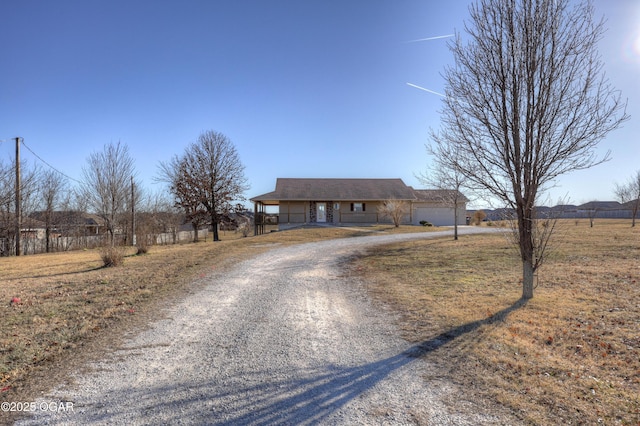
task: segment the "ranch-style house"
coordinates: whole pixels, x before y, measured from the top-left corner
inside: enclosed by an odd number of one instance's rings
[[[278,178],[274,191],[251,198],[254,205],[256,221],[256,232],[261,234],[260,225],[264,224],[266,208],[270,206],[277,206],[277,222],[280,229],[303,224],[317,223],[336,224],[363,224],[390,223],[391,219],[380,214],[378,207],[388,200],[398,200],[405,201],[409,207],[402,223],[417,225],[422,221],[427,221],[437,226],[454,226],[454,217],[453,198],[458,200],[457,206],[458,224],[465,224],[467,198],[459,192],[443,190],[416,189],[406,185],[400,178],[386,179],[318,178]]]

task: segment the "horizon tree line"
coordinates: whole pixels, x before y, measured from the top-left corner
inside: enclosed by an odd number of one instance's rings
[[[72,185],[69,178],[57,171],[21,161],[21,197],[20,210],[22,221],[21,237],[25,242],[20,254],[59,251],[102,244],[114,245],[155,244],[158,234],[172,234],[168,243],[176,243],[178,229],[185,223],[192,223],[196,242],[199,228],[213,226],[214,242],[219,240],[218,227],[221,222],[229,219],[230,214],[242,211],[243,192],[248,188],[243,166],[232,142],[221,133],[210,131],[202,133],[181,157],[176,156],[169,163],[160,163],[157,181],[168,183],[167,187],[154,192],[147,192],[137,177],[134,160],[131,156],[127,145],[121,142],[105,144],[102,149],[92,152],[82,170],[82,180]],[[0,159],[0,256],[12,255],[15,245],[15,161],[6,163]],[[44,225],[43,247],[36,247],[34,233]],[[105,235],[95,235],[96,226],[104,225]],[[86,224],[93,214],[96,224]],[[187,200],[185,191],[188,187],[192,191]]]

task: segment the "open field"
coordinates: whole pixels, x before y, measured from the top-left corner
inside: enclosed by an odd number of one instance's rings
[[[316,228],[292,230],[245,238],[231,232],[221,233],[223,241],[152,247],[147,255],[136,256],[134,248],[128,248],[123,266],[103,269],[99,251],[93,250],[4,258],[0,258],[0,392],[4,400],[16,400],[33,392],[55,384],[59,377],[49,373],[60,368],[74,368],[74,359],[78,354],[103,345],[112,346],[128,327],[144,324],[145,319],[160,315],[158,309],[167,302],[181,297],[197,288],[200,278],[211,272],[213,268],[223,268],[276,245],[288,245],[331,238],[352,237],[378,232],[427,232],[430,228],[377,226],[361,228]],[[20,298],[20,303],[11,304],[13,297]]]
[[[640,424],[640,228],[631,229],[629,221],[597,221],[592,229],[587,221],[564,221],[552,243],[554,250],[539,272],[539,283],[533,299],[524,304],[519,303],[521,292],[521,265],[514,247],[501,235],[464,236],[458,241],[422,241],[378,247],[354,262],[353,271],[367,278],[368,287],[378,300],[402,313],[402,329],[406,338],[422,344],[421,356],[442,366],[445,375],[468,389],[469,398],[495,399],[518,414],[526,424]]]

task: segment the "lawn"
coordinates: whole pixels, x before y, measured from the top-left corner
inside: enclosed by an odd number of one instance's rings
[[[629,221],[597,221],[592,229],[587,220],[579,222],[573,220],[562,223],[552,243],[552,251],[539,273],[533,299],[521,305],[521,264],[515,248],[501,235],[464,236],[459,240],[429,240],[378,247],[355,261],[353,268],[366,279],[368,287],[378,302],[392,307],[401,313],[403,336],[419,345],[418,355],[443,367],[446,377],[460,384],[469,399],[497,401],[516,413],[526,424],[640,424],[640,229],[631,229]]]

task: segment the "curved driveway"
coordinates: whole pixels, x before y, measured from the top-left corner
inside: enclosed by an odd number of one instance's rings
[[[124,345],[113,350],[76,377],[76,385],[58,388],[42,400],[73,402],[73,412],[54,414],[42,411],[21,424],[93,424],[152,425],[161,424],[260,425],[283,424],[495,424],[501,421],[481,407],[464,410],[474,415],[454,413],[441,402],[443,398],[457,399],[461,391],[444,380],[426,380],[425,376],[438,377],[434,366],[411,355],[412,346],[397,336],[393,314],[373,307],[358,279],[349,276],[341,266],[347,257],[372,245],[396,241],[443,237],[451,232],[367,236],[276,248],[241,263],[230,270],[210,275],[204,288],[168,309],[165,317],[127,338]],[[461,227],[461,233],[492,230]]]

